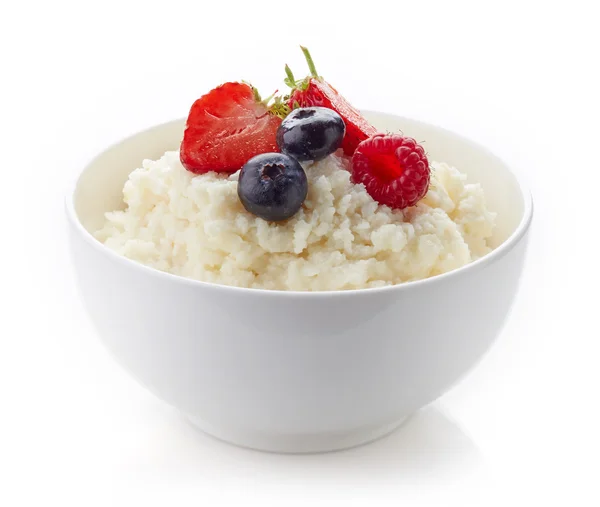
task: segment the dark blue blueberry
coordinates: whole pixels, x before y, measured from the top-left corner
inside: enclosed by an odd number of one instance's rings
[[[241,168],[238,184],[238,195],[245,209],[251,213],[268,221],[280,221],[288,219],[299,210],[307,195],[308,185],[306,174],[298,161],[282,153],[263,153],[252,158]]]
[[[282,152],[300,161],[320,160],[334,152],[341,146],[345,133],[345,125],[340,115],[334,110],[323,107],[307,107],[293,110],[282,122],[277,131],[277,143]]]

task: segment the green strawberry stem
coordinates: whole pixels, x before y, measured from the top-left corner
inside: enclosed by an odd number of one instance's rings
[[[313,60],[307,48],[301,45],[300,47],[304,55],[310,71],[310,75],[305,78],[298,80],[296,80],[289,66],[286,63],[285,68],[286,77],[283,82],[292,89],[292,92],[298,89],[304,91],[308,89],[311,79],[316,79],[323,80],[318,74]]]
[[[248,82],[242,79],[242,83],[246,84],[252,88],[254,98],[257,103],[262,103],[267,108],[269,113],[283,119],[291,112],[291,110],[284,101],[281,96],[278,96],[278,90],[277,90],[267,98],[262,99],[258,89]]]
[[[257,88],[255,87],[249,82],[245,80],[241,80],[241,83],[248,85],[252,90],[253,92],[254,98],[256,102],[261,102],[262,100],[261,96]]]
[[[280,117],[278,118],[284,119],[291,111],[291,110],[284,100],[283,100],[281,96],[276,96],[273,104],[269,106],[269,112],[274,115]]]
[[[269,102],[275,97],[278,92],[278,90],[275,90],[272,94],[263,100],[261,101],[264,105],[268,107],[269,106]]]
[[[317,71],[309,51],[306,47],[302,46],[300,46],[301,49],[304,55],[309,68],[310,74],[311,72],[312,77],[317,78],[319,78]]]
[[[294,76],[289,66],[286,63],[285,68],[285,72],[287,77],[284,79],[284,83],[291,88],[295,88],[296,87],[296,83],[294,77]]]

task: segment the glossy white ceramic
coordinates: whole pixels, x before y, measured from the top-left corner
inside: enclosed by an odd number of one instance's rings
[[[104,212],[122,207],[122,188],[129,172],[138,166],[143,158],[157,158],[167,150],[178,149],[183,127],[183,120],[160,125],[135,135],[107,149],[84,168],[66,200],[73,260],[83,301],[106,347],[117,361],[155,395],[183,412],[200,428],[224,440],[247,447],[280,452],[308,452],[329,451],[365,443],[391,431],[405,418],[441,395],[477,363],[499,334],[513,301],[523,265],[532,210],[531,196],[504,162],[480,146],[445,129],[397,116],[367,112],[369,119],[382,130],[399,130],[425,143],[429,158],[454,164],[484,186],[490,208],[499,213],[494,252],[461,269],[430,279],[387,288],[356,291],[311,293],[267,291],[213,285],[165,274],[121,257],[104,247],[89,234],[101,225]]]

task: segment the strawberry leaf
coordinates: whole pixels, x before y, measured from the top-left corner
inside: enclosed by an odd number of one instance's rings
[[[288,76],[284,79],[284,83],[291,88],[295,88],[296,86],[296,82],[294,78],[293,74],[289,66],[286,63],[285,68],[286,76]]]

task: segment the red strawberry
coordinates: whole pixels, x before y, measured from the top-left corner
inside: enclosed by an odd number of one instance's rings
[[[228,82],[212,90],[195,101],[190,110],[180,150],[180,159],[186,169],[197,174],[213,171],[232,173],[240,169],[251,158],[264,152],[279,152],[276,142],[276,131],[281,122],[281,118],[271,113],[267,105],[261,101],[255,89],[246,83]]]
[[[360,142],[376,134],[377,130],[342,96],[333,87],[317,74],[313,61],[307,49],[301,46],[303,52],[307,61],[311,75],[300,81],[295,81],[291,71],[286,64],[287,79],[284,81],[293,89],[286,104],[292,109],[300,107],[321,106],[335,110],[342,118],[346,125],[346,133],[342,145],[345,154],[352,155]]]
[[[351,166],[352,178],[355,183],[363,183],[370,196],[380,203],[396,209],[402,209],[416,204],[427,192],[430,179],[430,170],[428,161],[422,146],[418,145],[414,139],[396,134],[389,135],[379,134],[359,144],[351,160]]]

